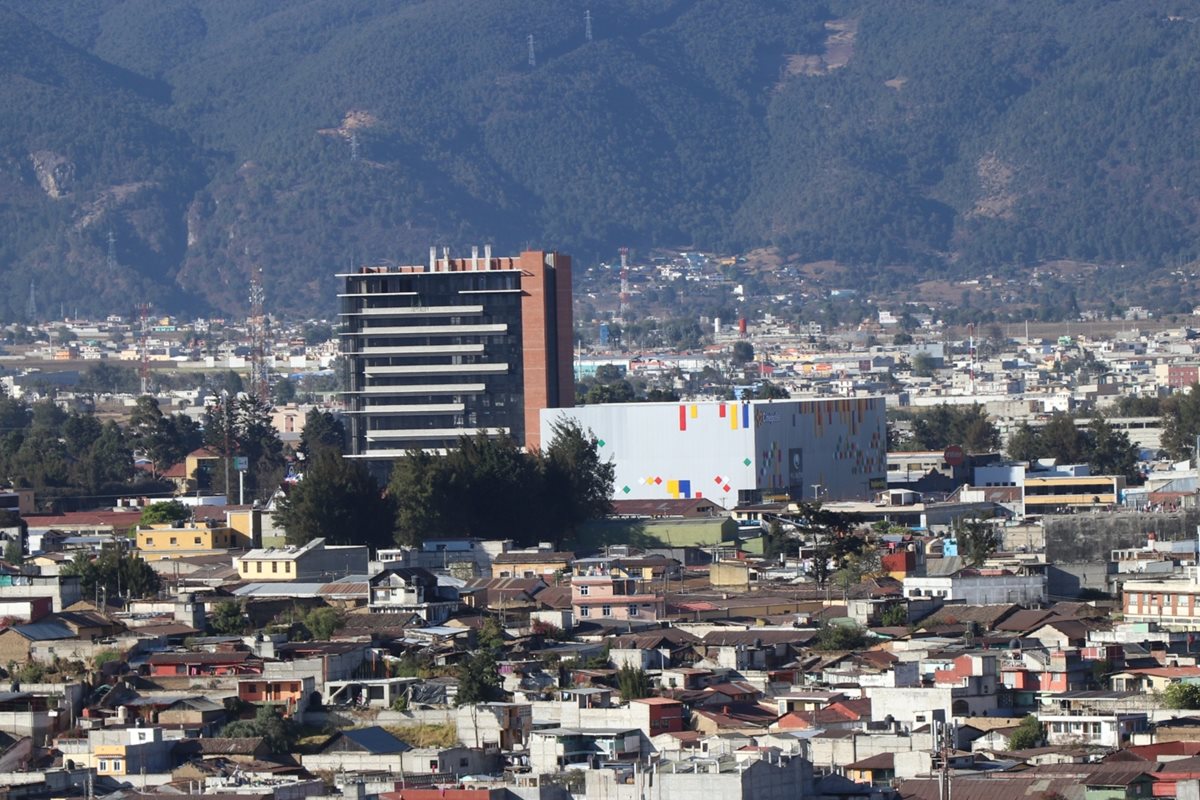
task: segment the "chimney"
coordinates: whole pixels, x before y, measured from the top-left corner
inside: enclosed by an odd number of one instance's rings
[[[436,247],[431,245],[429,252],[429,257],[428,272],[436,272]]]
[[[450,249],[447,245],[442,248],[443,261],[444,265],[443,267],[443,271],[451,271],[450,260]]]
[[[471,254],[471,267],[472,271],[477,271],[479,267],[478,264],[478,254],[479,248],[473,244]]]
[[[489,270],[492,269],[492,252],[490,244],[485,244],[484,249],[485,269]]]

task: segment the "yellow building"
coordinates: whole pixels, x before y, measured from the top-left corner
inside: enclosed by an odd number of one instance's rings
[[[137,547],[143,559],[150,561],[204,555],[220,554],[232,549],[245,549],[251,546],[251,537],[230,526],[173,526],[168,523],[139,527],[136,534]]]
[[[1024,502],[1026,514],[1054,513],[1076,509],[1089,509],[1120,504],[1126,487],[1124,476],[1105,475],[1101,476],[1076,476],[1026,477],[1024,485]]]

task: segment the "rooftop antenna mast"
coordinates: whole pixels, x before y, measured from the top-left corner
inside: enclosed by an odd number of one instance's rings
[[[587,42],[592,42],[593,38],[592,17],[589,8],[585,12],[585,38]]]
[[[269,402],[269,373],[266,358],[266,318],[264,312],[265,293],[261,277],[262,271],[260,267],[253,275],[250,285],[250,313],[248,324],[251,340],[251,393],[262,402]]]
[[[527,38],[528,48],[528,63],[530,67],[536,67],[537,64],[534,39],[534,35],[530,33]]]
[[[139,343],[139,371],[141,394],[145,395],[149,394],[149,379],[150,375],[149,364],[149,348],[148,344],[149,332],[149,318],[150,304],[141,302],[138,307],[140,324]]]
[[[350,140],[351,158],[352,162],[357,162],[359,159],[359,140],[356,132],[352,132],[350,136]]]
[[[27,305],[27,311],[28,321],[32,323],[35,322],[38,314],[36,299],[36,281],[31,280]]]

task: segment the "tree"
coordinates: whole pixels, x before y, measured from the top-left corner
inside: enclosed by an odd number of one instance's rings
[[[1010,436],[1006,448],[1009,458],[1019,461],[1031,462],[1040,457],[1041,451],[1040,436],[1027,422],[1022,422]]]
[[[880,617],[880,625],[887,627],[901,627],[907,625],[909,621],[908,609],[906,603],[900,602],[886,607]]]
[[[825,651],[847,651],[863,649],[867,642],[866,632],[861,626],[843,624],[825,623],[818,631],[814,645],[814,649]]]
[[[3,555],[3,560],[12,565],[19,565],[23,563],[25,557],[24,548],[20,539],[7,539],[4,546]]]
[[[1162,445],[1173,458],[1181,460],[1193,458],[1196,445],[1196,438],[1200,433],[1200,384],[1193,384],[1186,392],[1172,395],[1161,402],[1162,411],[1163,431],[1161,441]]]
[[[767,528],[763,533],[763,558],[769,561],[777,561],[786,556],[791,549],[789,540],[779,520],[775,519],[770,522]]]
[[[753,345],[749,342],[745,340],[738,340],[731,346],[730,357],[732,363],[738,365],[753,361],[755,357],[755,351]]]
[[[971,568],[981,566],[999,547],[999,536],[995,527],[991,522],[986,520],[959,518],[953,523],[953,529],[958,546],[959,554]]]
[[[303,624],[313,639],[321,641],[329,640],[342,623],[342,615],[335,609],[331,607],[312,608],[304,617]]]
[[[298,450],[306,458],[313,456],[318,450],[326,448],[334,450],[339,453],[345,453],[346,431],[342,422],[330,412],[313,408],[307,413]]]
[[[1059,412],[1054,414],[1041,430],[1038,437],[1039,449],[1042,456],[1055,458],[1059,464],[1072,464],[1085,463],[1087,459],[1087,445],[1086,434],[1076,425],[1073,415]]]
[[[459,682],[455,702],[457,706],[494,701],[500,696],[500,680],[496,663],[496,653],[492,649],[482,648],[469,656],[459,667],[458,672]]]
[[[611,496],[615,475],[615,467],[611,460],[602,460],[598,438],[589,430],[585,432],[576,420],[563,418],[553,424],[551,441],[540,455],[539,463],[542,481],[542,497],[547,516],[547,523],[556,540],[562,541],[564,534],[573,539],[579,525],[589,520],[601,518],[610,514],[612,509]]]
[[[916,377],[932,377],[935,367],[935,359],[928,353],[923,351],[919,351],[910,358],[911,374]]]
[[[393,536],[395,510],[393,504],[363,464],[344,457],[333,449],[326,448],[317,450],[314,457],[307,461],[303,475],[279,502],[275,515],[276,522],[285,529],[288,544],[302,545],[316,538],[323,538],[332,545],[364,544],[374,548],[390,546]]]
[[[1044,737],[1043,727],[1035,715],[1030,714],[1024,717],[1013,733],[1009,736],[1009,747],[1012,751],[1029,749],[1040,745]]]
[[[62,568],[63,574],[80,576],[81,593],[86,597],[102,592],[108,598],[126,598],[137,599],[156,595],[161,587],[161,578],[149,564],[137,555],[120,553],[115,547],[104,548],[93,560],[83,553]]]
[[[178,500],[152,502],[144,508],[139,520],[139,525],[167,524],[180,524],[190,519],[192,515],[191,509]]]
[[[498,651],[504,646],[504,631],[496,619],[489,616],[482,623],[476,637],[477,643],[480,648]]]
[[[976,453],[991,452],[999,449],[999,433],[982,406],[975,404],[968,406],[952,406],[942,404],[919,412],[914,416],[912,426],[913,430],[912,443],[917,450],[942,450],[953,444],[961,445],[967,452]]]
[[[1163,692],[1163,702],[1167,708],[1175,710],[1195,710],[1200,709],[1200,684],[1179,682],[1175,682],[1168,685]]]
[[[1138,470],[1138,449],[1130,440],[1126,432],[1117,430],[1101,415],[1096,415],[1088,426],[1088,462],[1092,473],[1096,475],[1123,475],[1131,482],[1140,482],[1141,476]]]
[[[224,725],[221,736],[228,738],[247,738],[262,737],[270,750],[276,753],[286,753],[292,750],[298,736],[297,726],[291,720],[283,719],[273,705],[266,704],[258,707],[254,720],[237,720]]]
[[[296,386],[296,382],[285,377],[284,379],[277,382],[272,391],[272,402],[277,406],[281,406],[295,401],[298,394]]]
[[[271,422],[271,407],[253,396],[224,396],[206,410],[203,426],[205,443],[221,455],[225,461],[226,470],[219,470],[212,476],[215,490],[228,495],[234,490],[232,476],[229,487],[225,485],[225,475],[234,456],[246,457],[249,465],[246,481],[250,493],[266,501],[283,476],[284,464],[283,447],[278,434]]]
[[[156,399],[149,396],[143,396],[138,399],[130,417],[128,429],[133,446],[150,459],[154,476],[180,462],[204,442],[199,424],[184,414],[164,415]]]
[[[241,606],[237,601],[227,600],[215,604],[209,623],[213,631],[222,635],[238,635],[245,631],[247,623]]]
[[[618,683],[621,699],[624,702],[650,697],[650,683],[648,675],[645,671],[627,663],[618,670]]]
[[[763,381],[754,391],[754,398],[766,400],[777,399],[790,399],[790,394],[783,386],[767,381]]]
[[[278,504],[274,517],[286,533],[289,545],[302,545],[315,539],[323,539],[331,545],[364,545],[374,548],[391,546],[396,510],[365,466],[332,450],[320,450],[305,466],[305,472]]]

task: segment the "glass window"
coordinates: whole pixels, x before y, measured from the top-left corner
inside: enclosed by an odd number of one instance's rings
[[[271,568],[272,573],[277,573],[278,571],[278,562],[273,561],[271,565],[272,569]]]
[[[590,616],[590,608],[586,606],[581,607],[579,612],[580,616],[585,618]]]
[[[589,586],[585,585],[581,585],[579,588],[579,592],[580,596],[587,596],[589,593]]]
[[[260,573],[263,571],[262,567],[262,563],[263,562],[260,561],[256,562],[257,572]]]
[[[610,617],[612,614],[612,609],[611,605],[606,604],[602,606],[602,616],[606,617]]]

